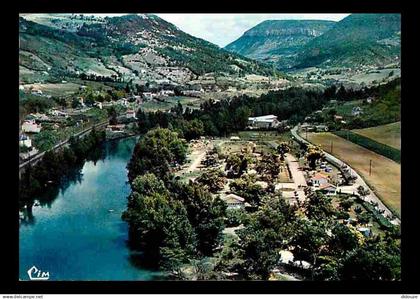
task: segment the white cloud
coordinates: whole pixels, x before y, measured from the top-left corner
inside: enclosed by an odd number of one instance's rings
[[[339,21],[350,14],[156,14],[161,18],[175,25],[182,30],[194,36],[199,37],[223,47],[241,36],[244,32],[265,20],[299,19],[307,19],[330,20]]]

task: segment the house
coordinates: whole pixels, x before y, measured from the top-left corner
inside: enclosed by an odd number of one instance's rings
[[[327,195],[335,195],[337,187],[329,183],[324,183],[326,184],[320,184],[319,189],[317,190],[319,190]]]
[[[230,139],[232,141],[236,141],[240,140],[240,137],[236,136],[231,136]]]
[[[53,109],[54,110],[50,110],[49,113],[50,115],[55,116],[67,117],[67,113],[59,110]]]
[[[318,125],[316,126],[315,127],[317,132],[327,132],[329,130],[328,126],[324,125]]]
[[[34,95],[41,95],[44,93],[42,91],[37,89],[34,89],[30,92]]]
[[[135,110],[129,109],[128,111],[127,109],[125,116],[127,117],[125,118],[129,118],[132,119],[130,118],[136,119],[136,114]]]
[[[245,200],[244,198],[234,194],[228,194],[224,199],[228,207],[226,208],[229,209],[233,209],[244,208],[245,206]]]
[[[154,94],[150,92],[145,92],[142,94],[145,100],[152,100],[154,96]]]
[[[103,107],[102,103],[100,102],[95,102],[94,106],[95,106],[100,109],[104,108]]]
[[[117,102],[123,106],[127,107],[128,105],[128,100],[125,98],[123,98],[121,99]]]
[[[352,116],[360,116],[358,115],[362,114],[363,111],[362,110],[359,106],[354,107],[352,109],[352,113],[351,111]]]
[[[31,140],[27,135],[23,134],[21,136],[20,134],[19,140],[19,144],[20,146],[24,146],[29,148],[33,147],[32,146]]]
[[[340,121],[343,120],[343,116],[337,115],[335,115],[334,118],[336,121]]]
[[[124,132],[125,125],[123,124],[118,124],[116,125],[108,125],[106,129],[108,132],[112,132],[117,133]]]
[[[325,184],[329,183],[329,181],[328,177],[320,173],[316,173],[314,176],[309,179],[309,181],[313,186],[318,187]]]
[[[277,128],[279,124],[279,122],[276,115],[265,115],[265,116],[251,117],[248,118],[248,126],[252,127],[261,128],[266,128],[264,129],[273,128]]]
[[[36,123],[32,120],[28,120],[30,121],[25,121],[22,125],[21,130],[22,128],[22,132],[27,133],[39,133],[41,130],[41,125]]]

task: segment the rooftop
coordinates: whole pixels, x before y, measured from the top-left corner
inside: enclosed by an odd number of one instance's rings
[[[273,115],[263,115],[265,116],[249,117],[249,119],[247,120],[252,121],[272,121],[277,119],[277,116]]]

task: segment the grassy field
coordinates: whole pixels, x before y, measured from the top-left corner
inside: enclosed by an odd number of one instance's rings
[[[394,148],[382,143],[376,141],[372,139],[362,135],[360,135],[351,131],[343,130],[334,132],[334,134],[347,140],[364,147],[367,149],[384,156],[398,163],[402,162],[401,161],[401,154],[400,150]]]
[[[176,106],[178,103],[178,101],[182,104],[184,108],[188,107],[191,109],[199,109],[200,105],[203,101],[202,99],[193,97],[177,96],[173,96],[175,97],[169,97],[164,100],[166,101],[160,101],[154,100],[148,101],[142,104],[142,109],[146,111],[155,111],[159,110],[164,111],[170,110],[171,108]]]
[[[339,158],[347,163],[357,171],[376,192],[377,194],[385,204],[400,215],[401,185],[401,168],[399,164],[387,158],[335,135],[331,133],[308,133],[308,139],[313,143],[319,145],[326,151],[331,153],[331,142],[333,142],[333,155]],[[369,177],[369,161],[372,160],[372,173]]]
[[[396,149],[401,149],[401,122],[392,123],[380,126],[362,129],[356,129],[352,131],[358,134],[369,138],[392,147]]]
[[[353,108],[358,106],[362,107],[363,105],[363,100],[355,100],[346,102],[343,103],[335,104],[331,107],[334,108],[336,110],[338,115],[345,116],[351,116],[351,113]]]

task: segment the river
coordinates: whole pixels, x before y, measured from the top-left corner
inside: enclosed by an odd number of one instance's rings
[[[158,279],[159,274],[142,268],[138,264],[127,246],[128,232],[128,225],[121,220],[121,215],[126,207],[127,197],[130,191],[130,187],[127,182],[127,176],[126,165],[129,160],[138,137],[132,137],[123,139],[106,142],[102,159],[95,162],[89,161],[82,166],[80,179],[69,182],[54,196],[46,202],[40,200],[42,204],[34,204],[29,218],[21,222],[19,230],[19,276],[21,280],[29,280],[28,270],[33,266],[44,272],[49,272],[49,280],[149,280]]]

